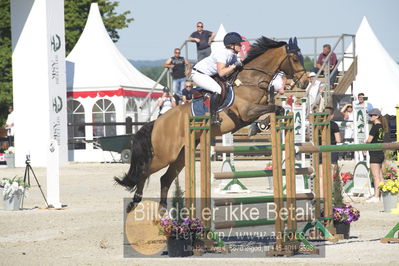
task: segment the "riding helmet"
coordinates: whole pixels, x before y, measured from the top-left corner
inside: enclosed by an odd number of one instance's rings
[[[223,41],[225,46],[232,44],[235,44],[243,42],[244,40],[242,39],[240,34],[236,32],[230,32],[226,34]]]

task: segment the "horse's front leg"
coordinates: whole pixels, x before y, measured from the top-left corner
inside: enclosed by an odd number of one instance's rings
[[[143,178],[137,185],[135,193],[133,198],[132,199],[132,200],[128,205],[126,209],[127,213],[128,213],[136,208],[139,203],[141,202],[142,198],[143,190],[145,182],[145,180],[148,178]]]
[[[161,193],[160,204],[160,208],[166,208],[167,206],[167,197],[169,189],[174,179],[176,178],[183,168],[185,163],[184,158],[184,149],[182,149],[179,154],[177,160],[170,164],[168,169],[165,173],[161,178]]]
[[[252,122],[256,120],[261,116],[268,113],[274,113],[278,109],[276,105],[269,105],[253,104],[248,107],[248,112],[247,110],[246,114],[242,114],[242,117],[244,121]]]

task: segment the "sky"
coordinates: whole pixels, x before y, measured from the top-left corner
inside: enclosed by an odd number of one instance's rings
[[[199,20],[204,23],[204,29],[216,32],[222,23],[227,31],[237,31],[242,35],[252,39],[264,36],[271,38],[298,36],[302,37],[319,36],[335,36],[343,34],[355,34],[364,16],[366,16],[371,27],[382,44],[395,61],[399,63],[399,0],[334,0],[330,1],[310,0],[286,0],[282,1],[258,0],[241,1],[237,0],[201,0],[197,1],[185,0],[156,1],[146,0],[119,0],[119,7],[115,10],[119,13],[128,10],[132,11],[130,15],[134,19],[127,28],[119,31],[120,38],[116,45],[125,57],[134,60],[151,60],[164,59],[173,55],[173,48],[181,46],[191,33],[196,30],[196,24]],[[304,54],[313,52],[315,44],[311,41],[300,41],[299,45],[302,49]],[[320,53],[324,43],[334,44],[337,39],[320,39],[317,44],[317,53]],[[195,56],[195,43],[189,43],[189,58]]]

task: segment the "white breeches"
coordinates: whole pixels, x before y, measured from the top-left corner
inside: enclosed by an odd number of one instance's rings
[[[217,93],[217,94],[221,94],[221,88],[215,80],[209,76],[195,71],[193,71],[192,78],[192,79],[196,84],[199,87],[205,90]]]

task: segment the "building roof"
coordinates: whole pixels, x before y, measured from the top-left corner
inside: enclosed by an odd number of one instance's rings
[[[155,81],[147,77],[135,68],[119,51],[109,36],[103,23],[97,3],[92,3],[84,30],[75,46],[66,59],[67,63],[67,89],[69,94],[73,92],[76,96],[81,91],[100,91],[109,90],[120,91],[121,87],[124,90],[148,91],[155,85]],[[157,88],[158,94],[162,86],[158,84]]]

